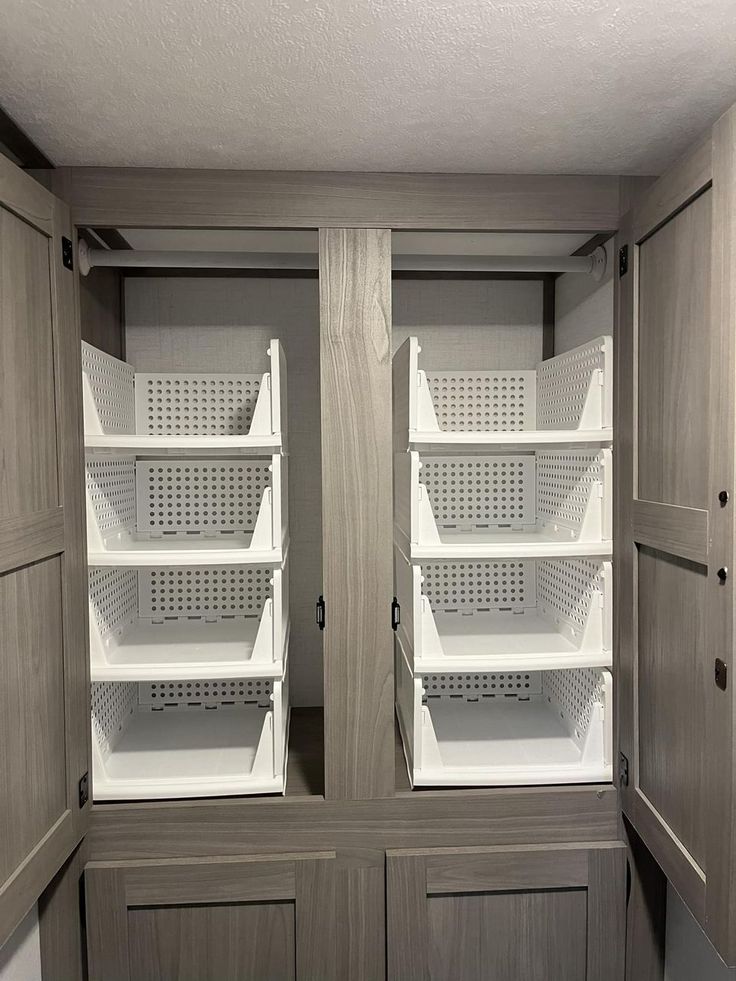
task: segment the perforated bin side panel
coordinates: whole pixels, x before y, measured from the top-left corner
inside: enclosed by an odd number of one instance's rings
[[[581,631],[585,628],[592,602],[600,600],[602,567],[599,561],[589,559],[559,560],[541,560],[537,566],[537,594],[539,607],[551,615],[569,623]]]
[[[271,592],[272,568],[242,566],[244,567],[223,567],[147,569],[139,571],[140,616],[144,618],[181,617],[258,616]]]
[[[540,363],[537,369],[537,428],[542,429],[573,429],[579,426],[594,374],[597,370],[604,368],[604,341],[598,341]]]
[[[529,455],[500,456],[428,457],[423,459],[419,478],[427,488],[435,519],[438,525],[533,525],[535,521],[535,468],[534,457]]]
[[[506,697],[510,696],[525,697],[535,694],[540,694],[542,690],[541,672],[496,672],[492,673],[422,674],[422,683],[426,697],[441,696],[460,696],[467,699],[495,696]]]
[[[601,454],[596,451],[565,450],[557,452],[537,452],[537,510],[542,521],[559,524],[574,530],[580,529],[593,494],[599,494],[603,475]]]
[[[91,684],[91,692],[93,731],[103,753],[108,750],[116,735],[123,727],[127,718],[135,712],[138,700],[138,684],[131,682],[124,683],[103,682]]]
[[[572,723],[572,735],[578,741],[582,742],[590,726],[593,704],[602,700],[602,677],[599,669],[589,668],[542,672],[542,691],[550,702],[556,705],[562,715]]]
[[[134,371],[132,366],[97,349],[82,341],[82,369],[88,380],[102,429],[105,434],[121,434],[135,432],[134,380]]]
[[[137,373],[135,379],[135,411],[138,432],[152,434],[200,435],[227,435],[248,434],[262,378],[260,374],[186,373]]]
[[[101,533],[127,529],[132,531],[135,526],[136,510],[135,465],[133,457],[97,455],[86,461],[85,465],[88,496],[94,510],[95,518]]]
[[[495,431],[504,430],[515,431],[535,428],[535,372],[522,370],[498,372],[425,372],[440,431]]]
[[[88,575],[89,596],[99,632],[104,637],[134,621],[138,614],[138,593],[137,574],[135,570],[123,569],[90,569]]]
[[[270,485],[269,461],[256,460],[244,462],[230,460],[198,461],[139,460],[136,466],[138,517],[138,531],[143,534],[152,533],[250,531],[254,528],[264,490]]]
[[[182,706],[207,704],[221,702],[267,702],[273,692],[273,683],[271,679],[225,679],[217,680],[168,681],[144,683],[138,685],[139,704],[146,706]]]
[[[501,609],[519,610],[536,606],[536,579],[533,561],[524,561],[505,560],[496,562],[461,562],[423,563],[421,569],[423,578],[422,591],[428,598],[434,612],[459,610],[476,612]]]

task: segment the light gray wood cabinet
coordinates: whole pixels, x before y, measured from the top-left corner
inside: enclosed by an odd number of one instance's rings
[[[88,864],[85,873],[89,970],[90,981],[208,981],[308,981],[335,979],[335,853],[305,853],[261,856],[248,858],[184,860]]]
[[[78,321],[75,314],[74,278],[61,259],[65,241],[71,257],[72,235],[68,209],[30,178],[0,156],[0,789],[0,945],[4,942],[83,835],[89,817],[84,780],[89,768],[88,707],[89,703],[82,478]]]
[[[638,198],[619,230],[617,349],[617,482],[615,527],[620,764],[624,812],[727,962],[736,962],[734,847],[733,665],[734,473],[734,381],[736,373],[734,258],[736,249],[736,116],[733,109],[685,157]]]
[[[469,981],[610,981],[623,977],[625,894],[626,861],[623,843],[594,847],[572,844],[568,846],[539,845],[516,848],[468,848],[390,851],[387,856],[388,981],[449,981],[459,978]]]

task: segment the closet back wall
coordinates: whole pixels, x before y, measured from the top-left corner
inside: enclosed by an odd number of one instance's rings
[[[321,590],[321,469],[319,427],[319,317],[317,279],[174,277],[130,277],[125,278],[125,318],[126,358],[138,371],[267,370],[266,349],[272,335],[284,344],[288,367],[291,648],[290,652],[291,700],[297,707],[323,704],[321,638],[314,621],[314,603]],[[542,357],[542,283],[534,280],[395,280],[393,288],[394,350],[412,333],[424,344],[423,364],[429,368],[470,369],[478,366],[533,368]]]
[[[427,370],[533,368],[542,358],[542,310],[543,286],[540,280],[397,280],[393,284],[392,306],[394,351],[410,336],[417,336],[422,347],[421,364]]]
[[[278,338],[284,347],[287,365],[289,465],[290,589],[291,638],[289,656],[291,705],[314,706],[323,704],[321,634],[315,624],[314,611],[322,580],[321,463],[319,388],[319,300],[317,279],[174,277],[132,277],[125,278],[125,317],[126,359],[138,371],[230,371],[261,372],[269,369],[266,351],[271,337]]]

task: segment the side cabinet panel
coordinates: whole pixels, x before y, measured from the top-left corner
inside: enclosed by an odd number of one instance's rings
[[[75,311],[74,274],[62,264],[62,237],[72,238],[68,210],[29,177],[0,156],[0,788],[0,940],[2,944],[76,845],[86,828],[88,807],[78,793],[80,780],[89,768],[89,700],[83,521],[79,326]]]
[[[388,981],[510,981],[521,978],[527,981],[624,981],[626,846],[618,842],[599,846],[524,846],[516,848],[470,848],[390,851],[387,856],[388,955]]]
[[[85,870],[89,975],[90,981],[276,981],[329,981],[336,978],[335,895],[335,852],[319,852],[208,860],[166,860],[135,863],[90,863]]]

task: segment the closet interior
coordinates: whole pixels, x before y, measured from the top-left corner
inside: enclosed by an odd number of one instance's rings
[[[288,751],[321,769],[322,635],[322,560],[318,269],[316,232],[126,230],[129,260],[109,257],[90,231],[82,258],[88,269],[82,357],[87,495],[94,797],[98,801],[277,793],[304,788],[301,774],[289,787]],[[605,782],[612,778],[612,289],[605,249],[570,260],[571,239],[585,236],[396,232],[393,236],[392,356],[393,366],[395,696],[397,723],[397,787],[488,786]],[[560,276],[594,298],[594,317],[571,304],[561,331],[556,331],[554,301]],[[119,331],[88,298],[115,275]]]
[[[151,245],[158,256],[167,254],[172,267],[90,268],[85,289],[106,294],[107,330],[100,329],[100,303],[83,312],[82,370],[87,517],[94,799],[100,801],[279,793],[285,792],[290,708],[321,703],[321,645],[312,610],[321,575],[318,294],[315,273],[283,279],[270,269],[191,268],[195,249],[215,257],[218,246],[259,256],[279,233],[187,233],[127,229],[126,237],[137,260]],[[299,245],[317,253],[316,233],[301,233]],[[92,233],[84,240],[91,256],[102,249]]]
[[[411,281],[394,278],[393,426],[396,629],[395,662],[396,709],[411,786],[488,786],[603,782],[612,780],[612,423],[613,359],[611,274],[599,266],[559,274],[523,272],[529,260],[521,254],[515,272],[494,271],[495,263],[474,257],[466,265],[454,255],[445,276]],[[571,304],[561,334],[555,330],[555,276],[564,275],[583,298],[593,296],[591,310]],[[554,250],[555,236],[534,236],[546,250]]]

